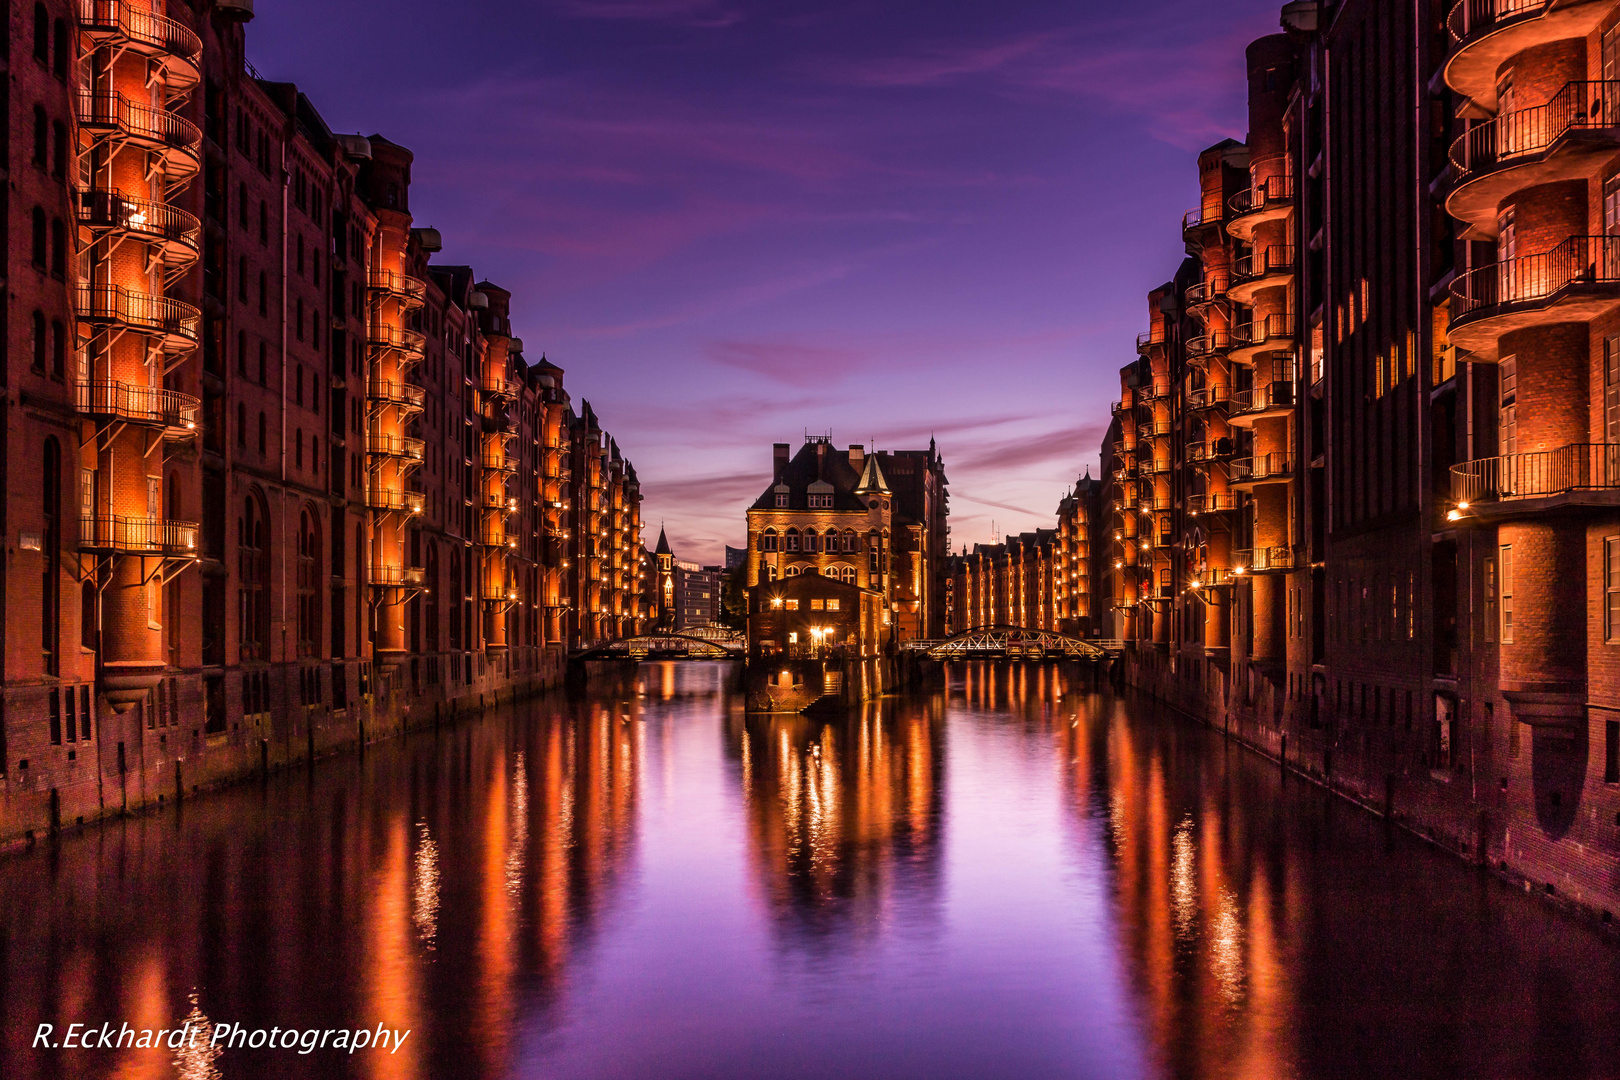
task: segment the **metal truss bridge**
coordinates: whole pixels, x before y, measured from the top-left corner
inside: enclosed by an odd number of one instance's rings
[[[1122,642],[1115,640],[1087,640],[1049,631],[1005,626],[972,629],[944,640],[920,640],[903,643],[904,649],[923,653],[935,660],[990,658],[1031,659],[1069,659],[1105,661],[1122,651]]]
[[[710,626],[681,631],[655,631],[641,635],[602,642],[573,654],[574,660],[609,659],[732,659],[746,656],[747,648],[746,638],[742,633],[721,627]]]

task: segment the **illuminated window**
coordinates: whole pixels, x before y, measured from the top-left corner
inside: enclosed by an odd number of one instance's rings
[[[795,611],[799,609],[799,599],[786,599],[783,605],[785,610],[791,610]]]
[[[761,550],[765,552],[776,552],[778,549],[778,537],[774,529],[765,531],[762,537],[761,546]]]
[[[1500,626],[1500,641],[1505,644],[1513,644],[1513,569],[1511,545],[1501,545],[1499,551],[1500,595],[1501,621]]]
[[[1605,642],[1610,643],[1620,643],[1620,537],[1607,537],[1604,542],[1605,635]]]
[[[840,611],[840,600],[837,598],[828,598],[825,603],[825,610],[832,612]]]
[[[810,599],[810,610],[825,610],[825,600],[818,598]]]

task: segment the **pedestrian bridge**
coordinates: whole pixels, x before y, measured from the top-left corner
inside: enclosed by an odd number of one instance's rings
[[[1107,639],[1087,640],[1051,631],[1003,626],[968,630],[945,640],[918,640],[904,643],[902,649],[923,653],[933,660],[975,659],[979,658],[1107,660],[1122,650],[1122,641]]]
[[[729,659],[745,657],[747,650],[746,638],[742,633],[722,627],[712,626],[679,631],[656,631],[636,636],[605,641],[574,653],[571,659],[580,660],[605,659]]]

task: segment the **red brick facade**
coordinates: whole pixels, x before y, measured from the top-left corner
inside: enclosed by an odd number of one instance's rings
[[[244,64],[244,5],[143,0],[44,0],[11,5],[9,20],[10,295],[6,318],[4,715],[0,717],[0,840],[137,806],[552,682],[569,647],[635,631],[643,623],[639,491],[634,472],[587,406],[574,412],[556,366],[526,356],[509,323],[509,294],[461,267],[433,265],[439,234],[414,226],[409,207],[411,152],[383,138],[335,135],[294,85],[265,81]]]

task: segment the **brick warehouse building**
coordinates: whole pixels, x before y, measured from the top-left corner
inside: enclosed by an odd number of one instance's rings
[[[1148,328],[1121,374],[1090,526],[1089,601],[1099,634],[1126,640],[1126,678],[1471,859],[1597,913],[1620,908],[1620,380],[1620,1],[1612,0],[1297,0],[1282,9],[1283,30],[1248,47],[1249,132],[1198,155],[1199,205],[1181,221],[1188,259],[1148,299]],[[1054,610],[1061,574],[1048,601],[1013,596],[1009,567],[1039,567],[1021,539],[958,559],[951,582],[953,628]]]
[[[926,451],[869,452],[857,444],[840,453],[827,437],[810,436],[795,456],[788,443],[773,446],[773,481],[748,511],[748,588],[808,573],[829,576],[882,595],[884,638],[896,642],[943,637],[949,540],[948,519],[948,484],[943,461],[932,441]]]
[[[509,294],[462,267],[429,265],[442,242],[409,215],[411,152],[380,137],[334,135],[295,86],[263,80],[243,60],[250,0],[149,4],[142,0],[12,3],[6,36],[9,203],[4,530],[8,563],[0,598],[8,628],[0,732],[0,839],[130,807],[391,730],[444,709],[534,690],[555,678],[567,647],[636,631],[644,622],[638,481],[588,405],[572,409],[558,366],[528,359],[509,322]]]

